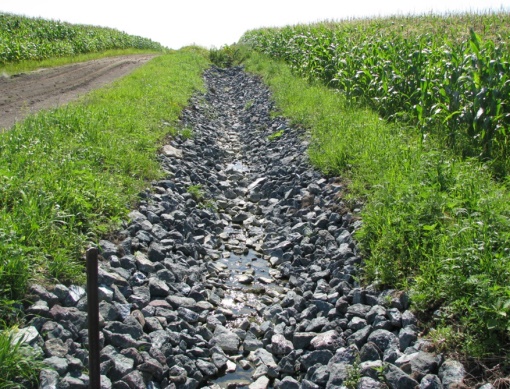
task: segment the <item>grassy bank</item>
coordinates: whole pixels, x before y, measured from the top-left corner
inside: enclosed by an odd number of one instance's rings
[[[208,63],[207,53],[200,49],[189,48],[157,57],[118,82],[90,94],[79,101],[67,106],[33,115],[0,136],[0,319],[5,324],[13,323],[17,313],[16,306],[21,301],[30,282],[79,281],[83,276],[84,265],[79,260],[88,242],[93,242],[113,228],[118,220],[124,217],[137,198],[137,194],[147,186],[147,181],[162,176],[156,159],[157,149],[161,146],[164,138],[175,131],[172,127],[193,91],[203,87],[201,73]],[[2,363],[9,350],[0,348],[0,371],[5,372]],[[0,338],[8,336],[8,331],[4,331]],[[20,372],[13,371],[11,377]]]
[[[319,81],[342,91],[350,101],[368,105],[389,120],[418,127],[423,136],[432,135],[463,157],[476,157],[489,166],[495,176],[505,180],[510,171],[509,127],[510,123],[510,14],[502,12],[487,14],[467,14],[408,16],[354,20],[253,30],[246,33],[241,40],[256,50],[287,62],[295,72],[310,80]]]
[[[311,161],[325,173],[343,177],[348,185],[350,197],[364,200],[362,215],[364,225],[357,236],[364,253],[363,281],[379,285],[409,289],[414,307],[424,320],[424,325],[436,328],[431,333],[439,344],[481,359],[495,356],[504,364],[509,347],[510,281],[510,263],[508,249],[510,234],[510,197],[506,189],[493,181],[489,172],[476,161],[461,160],[431,139],[423,138],[420,131],[382,121],[375,112],[351,103],[342,95],[324,86],[311,84],[294,74],[287,64],[272,61],[264,55],[253,53],[246,63],[248,70],[261,74],[273,91],[275,100],[283,115],[311,129],[313,140],[310,150]]]
[[[158,43],[143,37],[130,35],[115,29],[95,26],[72,24],[55,20],[51,20],[40,18],[31,18],[12,14],[0,13],[0,65],[30,60],[41,60],[114,50],[136,49],[161,52],[164,48]]]

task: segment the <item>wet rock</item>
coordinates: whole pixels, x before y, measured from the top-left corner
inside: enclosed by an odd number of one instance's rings
[[[217,325],[215,329],[214,334],[212,341],[218,346],[226,353],[235,353],[237,352],[241,342],[239,337],[233,332],[229,330],[221,325]]]

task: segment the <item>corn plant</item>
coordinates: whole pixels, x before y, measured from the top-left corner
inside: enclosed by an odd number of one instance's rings
[[[432,134],[464,157],[475,157],[492,166],[493,174],[504,179],[510,171],[509,153],[510,99],[510,51],[507,43],[510,36],[510,15],[505,13],[444,16],[398,17],[383,19],[359,20],[248,31],[240,41],[256,50],[287,62],[296,73],[310,80],[321,81],[343,92],[351,102],[367,104],[389,120],[404,122],[420,129],[424,135]]]
[[[118,49],[126,49],[130,48],[147,50],[162,51],[163,47],[158,43],[154,42],[147,38],[129,35],[125,33],[114,29],[84,25],[76,25],[53,20],[48,20],[40,18],[31,18],[9,14],[0,13],[0,66],[8,63],[26,60],[39,60],[57,57],[62,57]]]

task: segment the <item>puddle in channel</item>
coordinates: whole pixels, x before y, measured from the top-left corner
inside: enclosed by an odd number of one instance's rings
[[[271,299],[271,292],[281,293],[284,289],[277,285],[271,276],[269,262],[262,255],[250,249],[246,255],[231,254],[228,258],[223,258],[218,261],[229,275],[225,282],[229,289],[225,291],[221,304],[225,308],[231,310],[237,318],[229,324],[235,327],[236,322],[245,318],[260,323],[264,320],[261,315],[266,305],[261,303],[266,299]],[[247,388],[253,381],[251,377],[254,371],[253,366],[243,368],[240,363],[235,363],[235,370],[213,380],[214,384],[224,389],[231,388]],[[243,353],[241,349],[240,353],[232,358],[234,363],[242,358]]]

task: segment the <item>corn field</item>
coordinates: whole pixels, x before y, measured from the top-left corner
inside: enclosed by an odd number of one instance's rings
[[[491,166],[494,176],[505,179],[510,171],[509,152],[510,104],[510,14],[501,12],[492,14],[471,14],[444,16],[396,17],[381,19],[361,20],[249,30],[240,41],[256,50],[289,63],[295,72],[311,80],[323,82],[342,91],[352,101],[370,105],[385,118],[418,127],[424,135],[432,134],[464,157],[476,157]]]
[[[125,49],[130,48],[160,51],[164,48],[158,43],[146,38],[131,35],[114,29],[84,25],[77,25],[39,18],[32,18],[0,13],[0,66],[8,63],[26,60],[41,60],[50,58],[70,56],[116,49]]]

